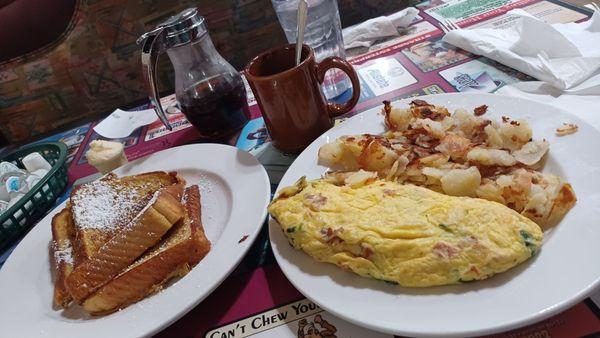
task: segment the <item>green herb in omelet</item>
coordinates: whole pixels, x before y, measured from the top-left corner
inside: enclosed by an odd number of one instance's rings
[[[536,254],[538,250],[538,248],[534,241],[534,239],[532,235],[528,232],[524,230],[520,230],[520,235],[525,245],[531,252],[532,256]]]
[[[388,284],[397,285],[400,284],[394,281],[387,280],[379,278],[377,278],[371,274],[369,273],[367,273],[367,277],[368,276],[374,279],[387,283]]]
[[[441,223],[437,225],[443,230],[447,232],[453,233],[452,232],[452,231],[449,227],[448,225]]]
[[[298,232],[302,230],[302,225],[298,225],[300,226],[293,226],[286,229],[287,234],[288,233],[291,233]]]

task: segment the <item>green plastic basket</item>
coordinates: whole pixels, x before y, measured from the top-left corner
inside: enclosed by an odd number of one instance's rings
[[[0,252],[11,244],[34,225],[54,204],[66,188],[68,179],[66,166],[67,148],[65,144],[61,142],[48,142],[34,145],[20,149],[8,155],[0,160],[13,163],[22,168],[24,167],[21,161],[26,155],[35,152],[39,153],[52,165],[52,169],[27,193],[16,203],[0,215]]]

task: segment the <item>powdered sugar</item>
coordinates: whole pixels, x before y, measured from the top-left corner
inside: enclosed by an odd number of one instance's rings
[[[139,192],[132,188],[127,187],[117,190],[110,182],[99,180],[82,186],[75,192],[71,199],[73,215],[75,221],[80,227],[90,229],[101,229],[108,230],[115,229],[123,225],[129,219],[128,215],[138,214],[143,205],[140,205],[140,199]]]
[[[203,174],[199,176],[198,182],[199,189],[202,195],[211,193],[212,191],[212,184],[211,180],[208,176]]]
[[[73,261],[72,248],[70,244],[65,244],[62,249],[55,248],[54,253],[54,257],[57,264],[61,264],[59,263],[64,262],[67,264],[73,264]]]
[[[200,194],[202,197],[202,208],[203,212],[202,213],[207,219],[212,220],[213,218],[211,210],[212,206],[211,200],[205,197],[212,195],[213,190],[212,181],[208,176],[204,175],[200,175],[199,180],[199,185],[198,183]]]

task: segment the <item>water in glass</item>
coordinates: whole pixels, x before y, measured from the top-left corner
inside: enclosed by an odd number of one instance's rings
[[[345,53],[342,35],[341,25],[338,8],[336,0],[308,0],[308,13],[307,26],[305,31],[304,42],[313,48],[318,62],[327,57],[334,56],[345,58]],[[286,36],[289,43],[295,43],[297,34],[297,20],[298,0],[272,0],[273,5]],[[350,81],[340,70],[331,70],[326,74],[323,86],[324,93],[327,98],[333,98],[340,95],[350,87]]]

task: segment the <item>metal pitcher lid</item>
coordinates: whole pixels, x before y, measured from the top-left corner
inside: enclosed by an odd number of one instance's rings
[[[204,24],[204,17],[199,14],[197,8],[188,8],[178,14],[171,17],[157,26],[165,29],[165,40],[167,47],[172,47],[190,42],[199,36],[201,36],[207,32],[206,28]]]

